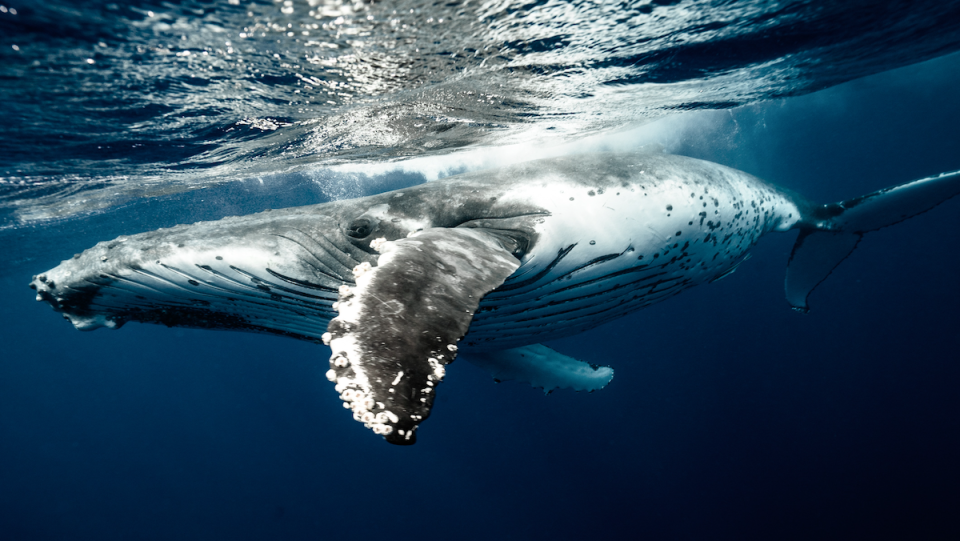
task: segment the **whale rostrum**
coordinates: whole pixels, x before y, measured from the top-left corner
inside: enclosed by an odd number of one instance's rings
[[[893,224],[930,209],[960,192],[960,171],[922,179],[840,203],[815,205],[740,171],[706,161],[659,153],[642,152],[561,157],[468,174],[363,198],[267,212],[152,231],[100,243],[34,279],[29,287],[79,329],[118,328],[129,321],[191,327],[266,332],[328,344],[332,352],[327,376],[354,418],[393,444],[414,444],[418,427],[428,417],[448,365],[459,356],[487,370],[498,380],[522,380],[547,391],[565,387],[590,392],[603,388],[613,377],[613,369],[589,364],[542,346],[540,342],[583,331],[677,294],[690,287],[726,276],[748,257],[748,251],[766,232],[800,230],[787,267],[786,296],[792,308],[806,312],[808,295],[853,251],[863,234]]]

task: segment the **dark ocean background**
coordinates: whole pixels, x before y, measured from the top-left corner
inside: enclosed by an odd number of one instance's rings
[[[0,146],[0,539],[815,539],[958,539],[960,526],[960,199],[867,238],[812,296],[810,314],[791,312],[783,296],[783,277],[795,233],[767,236],[735,274],[586,333],[548,344],[564,353],[617,369],[612,385],[597,393],[543,392],[522,384],[500,383],[463,361],[452,365],[415,447],[392,447],[349,418],[326,377],[328,348],[284,338],[131,324],[118,331],[77,332],[25,287],[32,276],[101,240],[176,224],[374,193],[524,158],[658,143],[669,151],[724,163],[824,203],[854,197],[891,185],[960,168],[960,5],[956,2],[609,2],[363,3],[283,2],[0,2],[0,99],[5,120]]]

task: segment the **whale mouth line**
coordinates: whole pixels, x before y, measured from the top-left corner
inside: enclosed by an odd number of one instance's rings
[[[281,294],[266,291],[235,280],[230,281],[231,288],[204,280],[199,282],[198,291],[193,291],[178,283],[148,272],[142,272],[142,276],[165,281],[165,287],[157,288],[128,277],[106,284],[102,284],[98,293],[84,309],[63,309],[65,314],[79,317],[84,321],[93,316],[102,316],[116,323],[110,327],[117,328],[128,321],[200,328],[219,328],[262,332],[315,341],[325,329],[325,321],[336,315],[322,298],[288,290]],[[137,295],[148,289],[156,293],[152,295]],[[274,287],[274,282],[264,282]]]

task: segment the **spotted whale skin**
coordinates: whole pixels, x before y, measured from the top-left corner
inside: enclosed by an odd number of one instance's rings
[[[490,371],[497,378],[526,381],[550,391],[558,387],[592,391],[605,387],[614,374],[610,368],[593,366],[544,347],[539,342],[578,333],[733,272],[760,237],[769,232],[801,230],[786,273],[787,299],[794,308],[805,312],[809,293],[855,248],[863,234],[926,211],[960,191],[960,172],[919,180],[845,202],[815,206],[743,172],[701,160],[652,152],[574,156],[534,161],[495,170],[472,173],[370,197],[179,226],[105,241],[34,278],[30,286],[78,329],[117,328],[130,321],[194,327],[266,332],[326,343],[332,348],[328,377],[355,419],[394,444],[413,444],[419,425],[428,417],[447,365],[459,356]]]

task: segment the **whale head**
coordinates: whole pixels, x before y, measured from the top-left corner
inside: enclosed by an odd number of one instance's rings
[[[318,341],[337,312],[333,308],[340,286],[355,284],[353,269],[363,263],[375,265],[378,257],[374,239],[397,240],[430,228],[494,228],[512,237],[518,258],[536,238],[530,217],[544,213],[540,209],[506,201],[501,190],[469,180],[458,183],[434,183],[359,199],[280,210],[166,228],[102,242],[34,278],[30,284],[40,301],[45,301],[78,329],[119,328],[129,321],[189,327],[264,332]]]
[[[118,328],[130,321],[180,326],[268,332],[316,341],[334,314],[330,308],[339,286],[350,280],[350,269],[360,262],[373,260],[374,256],[349,241],[334,215],[307,209],[271,212],[162,229],[100,243],[34,278],[29,286],[37,291],[37,299],[47,302],[81,331],[103,327]]]

